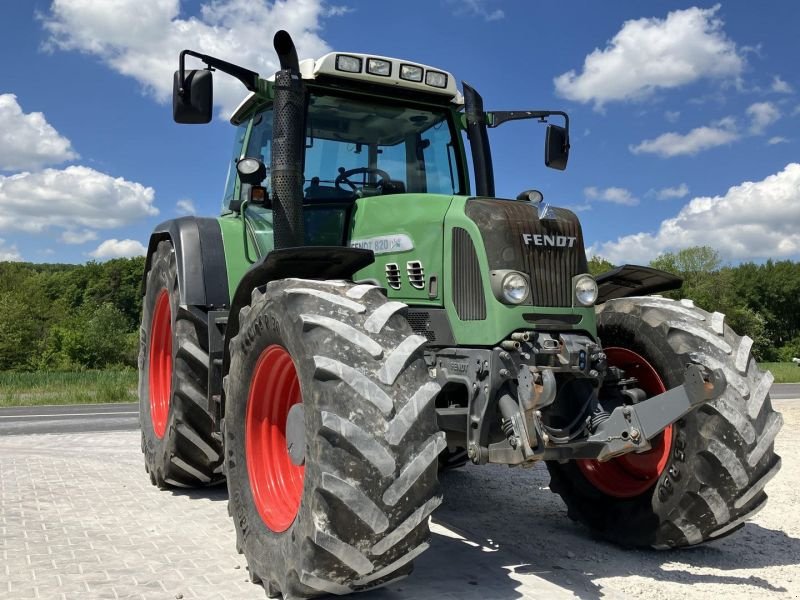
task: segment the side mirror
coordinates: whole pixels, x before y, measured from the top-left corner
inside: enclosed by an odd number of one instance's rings
[[[203,124],[208,123],[212,120],[213,93],[212,74],[210,70],[186,70],[184,82],[180,82],[180,71],[175,71],[173,87],[173,117],[175,122],[185,124]]]
[[[564,170],[567,165],[569,154],[569,141],[566,128],[551,124],[547,128],[546,132],[545,149],[545,164],[547,167],[559,170]]]

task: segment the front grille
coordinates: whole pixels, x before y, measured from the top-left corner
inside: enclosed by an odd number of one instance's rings
[[[536,208],[525,202],[488,199],[470,199],[467,204],[466,213],[478,226],[482,236],[490,270],[512,269],[529,274],[531,281],[531,302],[534,306],[549,307],[571,307],[573,298],[572,281],[574,276],[588,271],[581,228],[577,217],[569,210],[550,207],[549,212],[553,218],[539,220]],[[556,241],[572,240],[564,245],[554,245]],[[543,245],[533,244],[534,239]]]
[[[453,231],[452,244],[453,300],[458,315],[461,320],[486,320],[486,308],[482,278],[476,250],[469,233],[464,228],[454,227]]]
[[[407,261],[407,272],[410,284],[417,289],[425,289],[425,280],[423,267],[421,261]]]
[[[408,310],[406,317],[409,324],[412,330],[415,334],[421,335],[427,338],[428,342],[436,342],[436,333],[431,329],[430,322],[430,315],[428,311],[418,310]]]
[[[385,269],[388,284],[391,288],[396,289],[400,289],[401,285],[401,276],[400,272],[399,267],[396,263],[387,263]]]

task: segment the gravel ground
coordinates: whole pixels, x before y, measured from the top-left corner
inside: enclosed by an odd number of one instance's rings
[[[783,459],[782,471],[767,485],[769,500],[765,508],[738,532],[726,538],[695,548],[665,552],[624,550],[599,540],[591,539],[586,529],[568,520],[563,502],[547,489],[549,478],[545,469],[537,467],[526,471],[499,467],[470,467],[447,474],[444,480],[447,501],[434,517],[451,528],[469,531],[468,539],[519,556],[538,576],[569,590],[582,598],[604,598],[615,592],[630,598],[800,598],[800,457],[800,401],[773,401],[775,408],[783,413],[785,424],[776,441],[776,449]]]
[[[776,401],[775,406],[784,413],[785,425],[775,444],[784,461],[781,473],[766,487],[771,499],[764,510],[735,535],[695,549],[665,552],[624,550],[590,537],[586,530],[570,521],[560,500],[546,488],[549,480],[545,468],[519,469],[470,466],[444,476],[445,503],[434,515],[432,548],[419,559],[413,576],[381,590],[358,596],[359,600],[511,600],[541,598],[648,598],[800,598],[800,524],[797,519],[800,467],[800,401]],[[264,598],[263,592],[248,582],[243,558],[235,553],[233,526],[226,512],[225,487],[189,492],[160,492],[150,485],[142,467],[138,431],[126,432],[0,436],[0,600],[109,598],[227,600]]]

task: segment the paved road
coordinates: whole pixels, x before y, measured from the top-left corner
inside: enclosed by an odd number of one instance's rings
[[[49,406],[17,407],[0,409],[0,435],[55,433],[95,432],[133,430],[138,429],[138,405],[134,403],[122,404]],[[800,384],[774,384],[770,392],[773,399],[800,399]]]
[[[134,403],[116,404],[16,407],[0,409],[0,436],[27,434],[117,431],[139,429],[138,404]]]
[[[800,399],[800,383],[796,383],[794,384],[774,384],[771,389],[770,394],[773,399]]]

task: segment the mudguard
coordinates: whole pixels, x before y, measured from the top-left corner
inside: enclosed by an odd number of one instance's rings
[[[683,282],[681,278],[672,274],[650,267],[631,265],[624,265],[600,274],[596,278],[599,290],[598,298],[595,304],[601,304],[611,299],[652,294],[681,288]]]
[[[250,304],[252,290],[274,280],[291,277],[322,280],[337,279],[350,279],[353,274],[374,262],[374,253],[370,250],[346,247],[306,246],[308,247],[285,248],[271,251],[249,269],[242,278],[233,296],[227,322],[224,346],[223,375],[227,373],[229,362],[229,342],[239,331],[239,313],[242,307]]]
[[[144,278],[150,268],[151,258],[159,242],[170,239],[175,250],[180,297],[180,303],[184,305],[204,306],[210,308],[227,308],[230,303],[226,264],[221,230],[217,219],[187,216],[163,222],[156,227],[150,237],[143,277],[142,290],[144,290]]]

